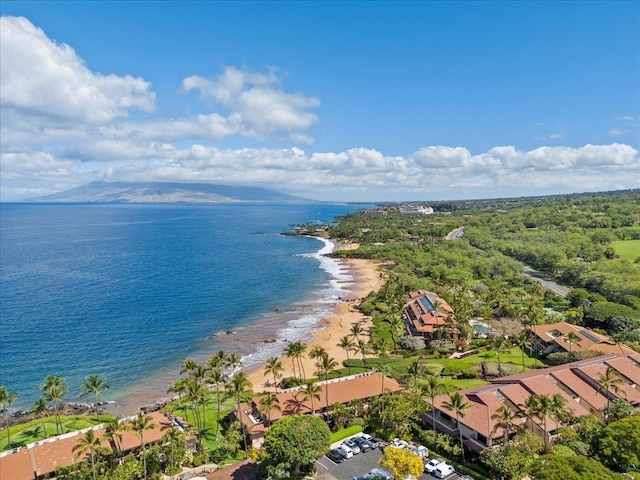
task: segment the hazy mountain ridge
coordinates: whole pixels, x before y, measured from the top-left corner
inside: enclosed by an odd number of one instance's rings
[[[232,202],[307,202],[312,200],[258,187],[244,187],[202,183],[154,182],[115,182],[98,181],[50,195],[28,199],[31,202],[45,202],[78,203],[83,202],[120,203],[209,203]]]

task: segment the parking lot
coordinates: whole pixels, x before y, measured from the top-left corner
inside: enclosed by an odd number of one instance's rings
[[[319,475],[328,473],[332,476],[339,480],[350,480],[354,477],[359,477],[369,472],[374,468],[379,468],[378,461],[382,454],[382,450],[378,448],[367,452],[358,454],[338,464],[335,463],[325,456],[317,461]],[[425,472],[418,480],[435,480],[435,477]],[[461,476],[457,473],[447,477],[447,480],[456,480]]]

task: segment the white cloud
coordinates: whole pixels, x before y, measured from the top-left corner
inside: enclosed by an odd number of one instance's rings
[[[608,134],[611,136],[617,136],[622,135],[629,132],[627,130],[623,130],[615,128],[613,128],[609,130]]]
[[[142,143],[133,149],[131,144],[119,141],[90,142],[91,149],[82,152],[83,158],[92,157],[102,160],[80,162],[42,152],[7,153],[2,156],[2,195],[25,196],[30,187],[39,195],[48,180],[60,190],[96,179],[154,181],[192,181],[244,185],[258,185],[322,200],[382,200],[463,198],[567,192],[640,187],[640,158],[637,151],[626,144],[586,145],[580,148],[562,147],[542,147],[528,151],[521,151],[512,146],[497,146],[484,153],[473,155],[465,148],[438,146],[422,148],[407,157],[388,156],[377,150],[361,147],[339,152],[306,152],[298,148],[267,149],[259,148],[221,149],[200,144],[179,148],[170,143]]]
[[[615,120],[620,121],[634,121],[636,118],[632,116],[626,115],[622,116],[620,116],[615,118]]]
[[[308,97],[300,93],[287,93],[279,88],[280,81],[273,70],[266,74],[246,72],[232,67],[226,67],[221,75],[211,80],[198,76],[192,76],[183,80],[182,89],[185,93],[196,89],[204,100],[210,100],[232,112],[228,118],[239,126],[239,133],[246,136],[265,137],[281,132],[295,132],[307,129],[317,123],[318,116],[308,110],[320,107],[320,100],[314,97]],[[310,138],[307,134],[304,138],[304,143],[309,143]]]
[[[128,111],[134,108],[152,112],[156,95],[150,90],[150,84],[143,79],[130,76],[103,75],[91,72],[69,45],[56,43],[47,37],[44,32],[22,17],[10,17],[2,16],[0,20],[0,81],[3,115],[10,114],[48,118],[57,121],[85,122],[89,124],[105,123],[128,115]]]

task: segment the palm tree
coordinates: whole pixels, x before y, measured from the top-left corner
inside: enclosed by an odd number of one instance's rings
[[[303,366],[302,362],[302,358],[305,358],[304,353],[306,350],[307,346],[303,341],[294,342],[294,357],[297,361],[298,365],[298,371],[301,373],[303,380],[306,380],[306,373]]]
[[[33,405],[31,409],[31,413],[33,413],[36,417],[40,417],[42,424],[43,431],[45,440],[48,436],[44,419],[48,413],[48,409],[44,398],[39,398]],[[1,397],[1,392],[0,395]]]
[[[228,355],[222,350],[218,350],[216,354],[209,359],[207,363],[208,370],[212,370],[216,368],[224,369],[227,359]]]
[[[80,437],[72,449],[75,454],[76,460],[88,452],[89,454],[92,468],[93,480],[96,480],[95,455],[96,451],[101,447],[102,441],[102,437],[96,437],[93,429],[91,429],[86,431],[84,435]]]
[[[313,381],[309,380],[304,383],[304,401],[311,400],[311,408],[312,414],[315,414],[314,399],[320,400],[320,393],[321,389],[319,385],[316,385]]]
[[[147,480],[146,449],[146,446],[144,440],[144,431],[152,429],[157,425],[152,423],[152,418],[147,415],[143,415],[142,413],[138,413],[136,417],[129,422],[129,429],[135,431],[139,438],[141,443],[142,450],[143,462],[144,480]]]
[[[505,441],[507,445],[507,449],[509,449],[510,443],[510,432],[515,430],[517,428],[517,424],[515,423],[516,415],[510,408],[503,404],[490,418],[497,421],[496,425],[493,427],[492,432],[495,433],[498,428],[502,428],[505,432]]]
[[[7,407],[9,406],[19,398],[18,392],[8,392],[4,386],[0,386],[0,408],[2,409],[8,436],[8,447],[11,447],[10,433],[8,419],[8,412]]]
[[[341,341],[336,345],[345,350],[345,351],[347,358],[348,374],[351,375],[350,365],[349,360],[349,352],[352,351],[355,345],[353,341],[350,336],[346,335],[341,338]]]
[[[217,366],[209,371],[209,382],[215,386],[216,400],[217,408],[216,431],[216,440],[218,440],[219,430],[220,415],[221,405],[221,390],[223,390],[226,384],[226,376],[225,376],[221,366]]]
[[[169,458],[168,467],[172,469],[176,467],[175,451],[176,445],[183,441],[183,436],[181,432],[173,425],[162,437],[161,439],[164,445],[168,444],[170,448],[170,453]]]
[[[357,340],[357,345],[356,350],[362,355],[363,365],[363,366],[366,365],[366,355],[368,352],[367,343],[362,339]]]
[[[439,377],[434,375],[430,375],[426,377],[426,381],[422,386],[424,394],[431,399],[432,415],[432,426],[434,434],[434,443],[437,435],[436,427],[435,406],[435,397],[444,391],[444,386]]]
[[[449,401],[445,401],[442,405],[447,409],[455,413],[456,417],[456,422],[459,432],[460,443],[462,454],[463,464],[465,459],[464,452],[463,438],[462,433],[462,429],[460,423],[460,417],[464,417],[465,415],[464,411],[472,406],[469,403],[465,401],[463,396],[458,392],[454,392],[451,394],[449,394]]]
[[[572,345],[575,344],[579,346],[581,342],[581,339],[574,331],[570,332],[569,333],[564,340],[565,342],[569,343],[570,348],[569,352],[572,353]]]
[[[500,376],[502,375],[501,360],[501,353],[505,352],[509,345],[508,340],[500,336],[492,337],[491,344],[492,347],[496,352],[498,364],[498,375]]]
[[[105,434],[109,436],[111,445],[114,452],[119,459],[122,453],[121,448],[121,444],[123,436],[122,433],[124,429],[124,425],[116,418],[112,418],[106,422],[105,427]]]
[[[271,410],[281,411],[281,407],[277,396],[270,392],[266,392],[268,393],[260,400],[260,408],[266,413],[267,421],[267,425],[271,424]]]
[[[106,382],[105,376],[89,375],[81,385],[81,389],[80,396],[82,398],[92,393],[94,397],[94,407],[96,415],[96,421],[98,418],[98,398],[103,390],[109,389],[110,387]]]
[[[549,417],[559,423],[560,419],[570,414],[566,407],[566,399],[559,394],[555,394],[551,397],[547,394],[534,394],[529,397],[529,411],[542,420],[545,440],[545,450],[549,452],[549,433],[547,429],[547,421]],[[534,400],[530,398],[534,396]]]
[[[264,369],[265,376],[270,374],[273,376],[274,384],[274,388],[277,392],[277,385],[278,383],[277,378],[283,370],[282,362],[279,358],[275,357],[270,357],[265,364]]]
[[[234,374],[236,370],[242,366],[242,361],[240,357],[235,353],[231,353],[226,355],[225,366],[230,369],[232,374]]]
[[[317,371],[319,368],[320,361],[321,357],[327,354],[326,349],[319,345],[315,345],[310,351],[309,354],[309,358],[315,360],[315,365]]]
[[[187,378],[185,384],[185,396],[191,405],[191,409],[194,415],[197,433],[197,441],[198,449],[200,450],[202,443],[202,439],[204,432],[204,420],[198,407],[204,404],[206,397],[206,391],[203,385],[199,383],[196,378]]]
[[[248,399],[252,392],[252,385],[248,378],[247,374],[244,372],[240,372],[234,376],[229,383],[228,390],[228,394],[232,396],[236,404],[236,412],[237,418],[241,425],[245,450],[245,455],[248,459],[248,450],[246,438],[245,426],[241,419],[240,406],[242,401]]]
[[[599,385],[597,393],[604,393],[607,398],[607,406],[606,408],[607,412],[605,420],[609,424],[609,412],[611,396],[611,391],[617,395],[623,394],[626,396],[625,392],[618,386],[624,383],[624,380],[618,376],[615,370],[608,365],[604,374],[599,372],[596,380]]]
[[[359,344],[361,339],[360,340],[360,335],[364,333],[362,328],[360,324],[356,323],[354,323],[353,325],[352,323],[350,330],[355,340],[356,344]]]
[[[293,376],[295,380],[296,378],[296,342],[288,342],[284,352],[287,358],[290,358],[292,362]]]
[[[320,372],[324,375],[325,381],[324,389],[325,389],[327,412],[329,407],[329,397],[328,376],[338,365],[334,358],[328,356],[328,354],[326,354],[321,357],[318,367]]]
[[[44,398],[48,401],[52,402],[54,407],[54,412],[56,420],[56,433],[58,434],[62,433],[62,425],[60,417],[59,406],[62,400],[63,396],[67,393],[68,389],[65,383],[65,378],[55,375],[48,375],[40,386],[43,391]]]
[[[413,381],[413,386],[416,391],[416,408],[418,408],[420,399],[421,392],[419,386],[419,379],[424,375],[425,369],[424,365],[420,363],[418,359],[414,359],[411,363],[407,369],[407,376],[411,377]]]
[[[181,367],[180,374],[186,374],[190,375],[191,372],[198,366],[196,362],[194,360],[190,359],[185,359]]]
[[[388,315],[385,319],[386,322],[389,323],[391,336],[392,336],[393,347],[394,351],[398,346],[398,340],[397,342],[398,333],[403,326],[404,326],[404,322],[400,314],[396,313],[394,314]]]
[[[531,351],[532,344],[529,338],[529,336],[526,330],[523,330],[515,337],[514,344],[521,349],[522,365],[522,370],[524,373],[525,369],[525,348],[527,348]]]

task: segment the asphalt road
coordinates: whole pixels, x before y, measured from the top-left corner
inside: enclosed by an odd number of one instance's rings
[[[369,472],[374,468],[379,468],[378,461],[382,454],[380,448],[356,455],[340,464],[334,463],[325,456],[320,459],[316,462],[318,466],[318,474],[328,473],[339,480],[350,480],[354,477],[359,477]],[[435,480],[437,478],[425,472],[418,480]],[[461,476],[456,472],[445,480],[456,480]]]
[[[464,231],[465,227],[464,226],[453,230],[446,235],[446,240],[455,240],[460,238],[464,235]]]
[[[529,278],[541,284],[544,288],[548,289],[561,296],[565,298],[571,288],[564,286],[552,281],[548,280],[544,278],[542,273],[537,271],[532,268],[528,266],[524,265],[523,268],[523,274]]]

